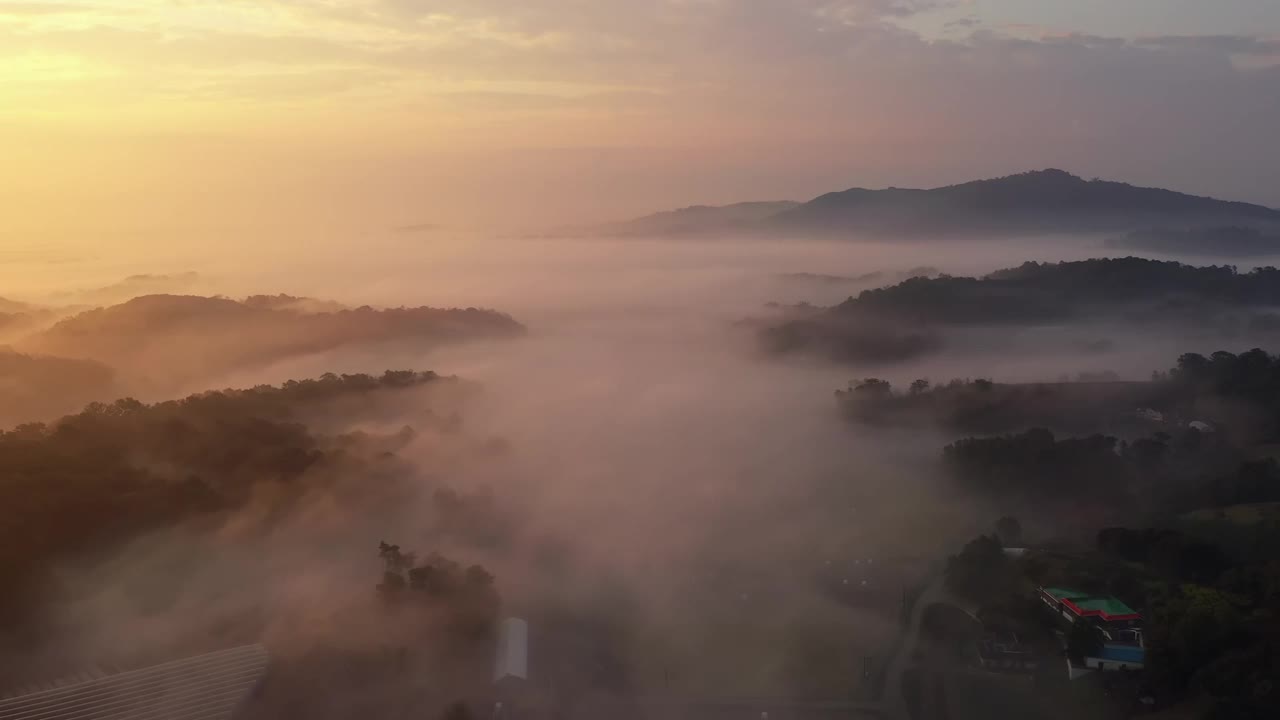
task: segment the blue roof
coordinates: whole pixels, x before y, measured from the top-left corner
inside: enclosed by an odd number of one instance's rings
[[[1111,662],[1132,663],[1139,664],[1145,662],[1145,651],[1143,647],[1134,645],[1122,645],[1107,643],[1098,655],[1099,659]]]

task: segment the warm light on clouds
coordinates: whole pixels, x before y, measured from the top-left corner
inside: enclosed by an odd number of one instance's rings
[[[1280,123],[1279,25],[1240,35],[1194,32],[1198,19],[1164,23],[1171,34],[1092,33],[1106,9],[1089,5],[1088,26],[1066,26],[1049,4],[959,0],[83,0],[0,2],[0,147],[11,160],[0,177],[0,190],[26,200],[4,223],[26,229],[54,226],[312,222],[340,203],[345,223],[379,226],[428,218],[454,223],[514,226],[629,213],[670,205],[811,194],[851,184],[928,184],[1048,165],[1279,204],[1276,145],[1265,140]],[[70,215],[49,210],[70,202],[84,210]]]

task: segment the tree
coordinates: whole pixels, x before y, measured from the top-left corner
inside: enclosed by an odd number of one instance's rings
[[[1009,516],[1004,516],[998,520],[995,527],[996,533],[1002,543],[1006,547],[1017,547],[1021,545],[1022,539],[1022,527],[1019,521],[1015,517]]]
[[[946,571],[946,581],[949,588],[964,598],[976,601],[986,602],[1001,598],[1013,592],[1017,581],[1016,574],[1003,552],[1001,544],[996,538],[983,535],[966,544],[962,551],[948,560]]]
[[[911,383],[909,391],[911,395],[919,395],[925,392],[930,388],[930,384],[929,380],[921,378],[916,380]]]
[[[860,393],[868,395],[883,396],[891,393],[891,384],[887,381],[876,378],[866,378],[860,382],[855,386],[854,391]]]

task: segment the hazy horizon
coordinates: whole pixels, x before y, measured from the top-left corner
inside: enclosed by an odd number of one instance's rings
[[[1227,0],[1209,12],[1191,1],[1132,0],[1124,9],[1092,1],[1067,14],[1046,0],[770,0],[760,3],[660,0],[538,3],[359,0],[320,3],[129,0],[0,3],[0,145],[7,159],[0,190],[11,201],[0,226],[6,244],[74,238],[128,246],[134,233],[165,234],[167,244],[199,243],[210,228],[268,238],[272,232],[432,224],[453,228],[510,230],[613,220],[686,205],[777,199],[801,200],[846,187],[927,187],[1044,168],[1280,207],[1280,148],[1273,137],[1280,115],[1280,7],[1265,0]]]

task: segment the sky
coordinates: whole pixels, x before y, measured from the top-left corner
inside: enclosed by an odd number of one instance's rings
[[[690,204],[808,197],[846,187],[930,186],[1045,167],[1280,207],[1280,2],[1272,0],[597,0],[0,0],[0,244],[71,236],[108,244],[133,233],[161,233],[175,242],[210,231],[376,228],[428,224],[460,229],[520,229],[609,220]]]

